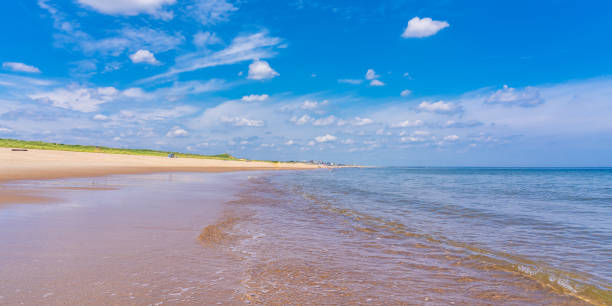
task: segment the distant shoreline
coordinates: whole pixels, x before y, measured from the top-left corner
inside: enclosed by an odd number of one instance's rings
[[[0,148],[0,181],[51,179],[74,177],[90,177],[117,174],[134,174],[168,172],[219,172],[261,170],[304,170],[309,169],[332,168],[328,166],[304,163],[267,162],[240,160],[230,160],[187,158],[172,158],[156,156],[117,154],[45,150],[13,151],[9,148]]]

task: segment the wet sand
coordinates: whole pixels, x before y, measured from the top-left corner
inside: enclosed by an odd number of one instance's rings
[[[240,185],[250,174],[246,172],[233,173],[196,173],[136,175],[123,175],[106,177],[14,182],[7,185],[14,190],[36,190],[53,200],[45,205],[6,205],[0,209],[0,280],[0,305],[28,304],[33,305],[116,304],[114,305],[173,303],[182,304],[208,302],[235,303],[240,301],[240,272],[230,258],[219,249],[205,246],[198,238],[203,228],[216,223],[223,215],[223,203],[230,200]]]

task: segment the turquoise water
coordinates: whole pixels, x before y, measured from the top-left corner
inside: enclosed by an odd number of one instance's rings
[[[259,250],[260,257],[267,252],[260,246],[279,244],[292,251],[286,254],[287,259],[297,253],[308,253],[301,259],[311,263],[329,262],[329,266],[339,258],[348,265],[359,262],[348,269],[378,275],[382,281],[369,290],[394,284],[406,287],[424,286],[421,295],[412,296],[386,289],[379,292],[395,298],[389,301],[410,302],[417,296],[427,299],[434,288],[460,288],[454,285],[462,280],[449,278],[461,274],[474,285],[465,289],[490,286],[490,290],[466,298],[460,290],[451,292],[441,301],[492,302],[484,296],[500,293],[500,300],[523,302],[547,301],[547,294],[573,297],[596,304],[610,304],[612,284],[612,169],[421,168],[348,168],[341,169],[274,174],[252,182],[260,187],[249,195],[281,203],[257,207],[257,222],[251,224],[249,231],[261,231],[257,243],[245,244],[244,250]],[[429,279],[417,284],[402,277],[411,274]],[[283,252],[278,250],[269,258],[282,257]],[[568,303],[553,297],[549,303]],[[271,187],[265,190],[263,182]]]

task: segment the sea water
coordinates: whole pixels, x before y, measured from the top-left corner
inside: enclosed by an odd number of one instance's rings
[[[237,203],[254,210],[254,215],[236,227],[246,237],[233,250],[243,254],[244,269],[250,272],[244,283],[248,294],[261,302],[292,302],[454,303],[567,304],[591,303],[603,305],[612,303],[612,169],[426,168],[393,168],[351,168],[283,173],[255,177],[250,180],[251,187]]]

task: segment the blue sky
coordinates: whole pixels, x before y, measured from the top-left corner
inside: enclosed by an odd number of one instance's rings
[[[0,137],[123,147],[164,149],[207,154],[228,152],[237,156],[260,159],[303,160],[317,159],[380,165],[445,166],[612,166],[612,38],[612,4],[607,1],[298,1],[165,0],[15,0],[0,3],[0,63]]]

